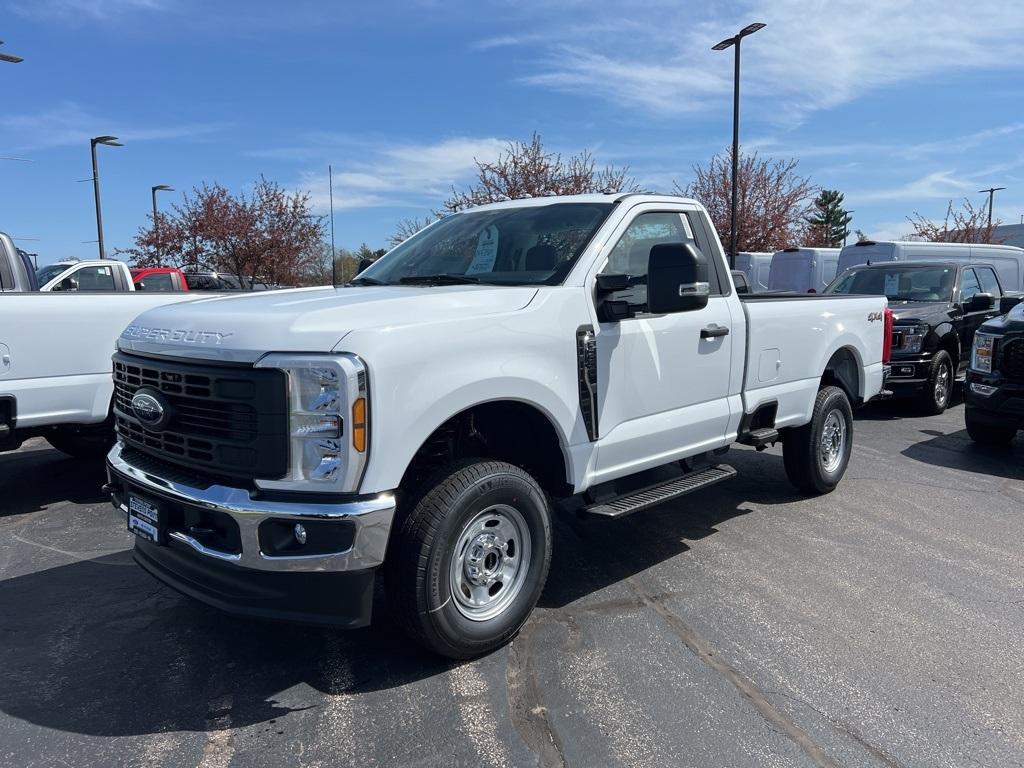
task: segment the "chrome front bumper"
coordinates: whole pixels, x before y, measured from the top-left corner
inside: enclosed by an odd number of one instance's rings
[[[374,498],[335,503],[254,500],[246,489],[215,485],[200,489],[160,477],[133,465],[123,457],[122,445],[118,442],[108,455],[107,462],[112,486],[125,483],[147,493],[186,505],[229,515],[239,527],[241,552],[225,552],[205,546],[185,531],[168,530],[167,537],[174,542],[186,546],[202,557],[251,569],[282,572],[334,572],[362,570],[378,566],[383,562],[395,509],[393,494],[382,494]],[[296,554],[268,555],[260,550],[259,525],[267,519],[301,522],[308,521],[336,521],[354,525],[355,533],[351,546],[343,551],[309,555]],[[113,503],[127,515],[127,505],[121,500]]]

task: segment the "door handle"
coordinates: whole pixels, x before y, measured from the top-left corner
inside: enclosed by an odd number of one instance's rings
[[[700,333],[702,339],[723,337],[729,334],[729,329],[726,327],[715,325],[710,325],[703,328]]]

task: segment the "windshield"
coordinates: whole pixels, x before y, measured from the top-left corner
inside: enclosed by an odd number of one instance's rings
[[[450,282],[473,282],[516,285],[554,285],[563,281],[591,238],[615,204],[610,203],[564,203],[461,213],[449,216],[404,242],[359,275],[354,282],[382,284]]]
[[[826,291],[831,294],[853,294],[884,295],[891,301],[924,302],[951,301],[955,272],[955,267],[913,268],[880,268],[853,269],[842,276]]]
[[[66,264],[54,264],[40,268],[36,273],[37,279],[41,287],[61,273],[68,269],[70,265]]]

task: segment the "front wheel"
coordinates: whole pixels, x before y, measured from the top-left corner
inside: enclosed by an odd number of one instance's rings
[[[426,482],[423,494],[402,522],[386,563],[387,599],[397,622],[417,641],[443,656],[462,659],[489,652],[512,639],[529,617],[545,583],[551,558],[552,540],[550,514],[546,496],[533,478],[522,469],[503,462],[478,460],[451,464]]]
[[[967,407],[965,411],[965,424],[968,434],[973,441],[982,445],[1001,447],[1006,447],[1011,443],[1017,432],[1016,428],[1007,426],[992,420],[978,417],[973,408]]]
[[[933,356],[923,399],[920,404],[922,412],[926,415],[939,415],[945,411],[950,401],[953,389],[954,375],[953,363],[949,353],[944,350],[939,350]]]
[[[834,386],[826,386],[818,391],[810,423],[801,427],[789,429],[784,436],[783,455],[787,477],[796,488],[807,493],[824,494],[833,491],[844,475],[852,452],[853,428],[852,410],[844,390]]]

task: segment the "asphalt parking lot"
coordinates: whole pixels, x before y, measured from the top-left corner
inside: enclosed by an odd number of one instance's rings
[[[779,451],[732,450],[728,459],[740,472],[740,479],[615,523],[559,520],[550,580],[535,616],[511,646],[472,663],[452,664],[427,656],[384,621],[369,629],[346,633],[233,619],[180,597],[133,565],[125,524],[101,496],[102,473],[34,441],[0,459],[0,764],[7,766],[373,766],[1020,766],[1024,755],[1024,439],[1009,452],[974,447],[964,431],[962,405],[932,419],[908,416],[899,406],[884,404],[858,414],[853,461],[841,488],[826,498],[802,499],[786,483]]]

